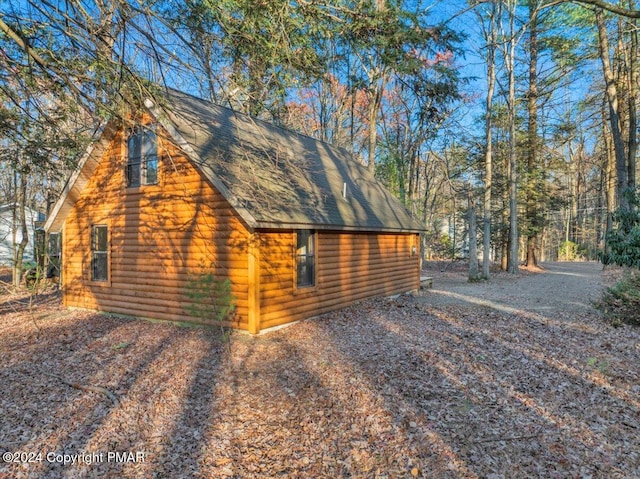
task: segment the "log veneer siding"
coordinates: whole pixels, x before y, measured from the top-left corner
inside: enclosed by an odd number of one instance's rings
[[[167,320],[191,320],[186,309],[188,302],[184,295],[189,279],[211,266],[223,277],[229,277],[233,284],[232,293],[236,298],[237,316],[233,323],[234,327],[247,328],[249,290],[247,248],[249,232],[230,205],[177,149],[159,139],[159,184],[127,188],[125,179],[126,153],[120,132],[115,137],[65,221],[63,233],[64,262],[62,268],[64,305]],[[90,259],[90,231],[93,224],[106,224],[109,228],[110,243],[109,248],[110,280],[108,285],[91,281],[87,273]]]
[[[261,328],[267,328],[306,318],[344,307],[357,301],[373,296],[390,295],[418,289],[419,285],[419,257],[412,248],[418,243],[414,234],[355,233],[345,232],[316,231],[316,284],[311,288],[296,288],[294,253],[296,241],[295,231],[284,232],[263,233],[261,243]]]

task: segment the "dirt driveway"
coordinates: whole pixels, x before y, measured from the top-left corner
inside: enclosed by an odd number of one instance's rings
[[[559,311],[573,312],[577,314],[592,311],[592,301],[597,299],[602,291],[602,264],[595,262],[556,262],[542,264],[543,271],[535,272],[523,271],[517,276],[501,272],[493,275],[492,279],[487,282],[469,283],[461,270],[451,273],[447,271],[429,270],[434,278],[433,288],[424,293],[425,302],[436,305],[454,304],[463,305],[482,305],[496,308],[506,312],[521,310],[541,313]]]

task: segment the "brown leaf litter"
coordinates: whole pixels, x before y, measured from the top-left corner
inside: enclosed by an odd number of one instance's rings
[[[216,332],[61,308],[57,293],[38,298],[36,329],[23,296],[0,296],[0,385],[0,453],[11,453],[10,463],[0,461],[0,478],[294,477],[326,478],[502,478],[525,477],[564,478],[640,478],[640,330],[629,327],[612,328],[593,312],[502,310],[486,305],[457,303],[430,304],[430,294],[373,300],[255,338],[242,334],[231,335],[231,353]],[[93,389],[102,388],[117,396],[117,402]],[[502,283],[477,285],[481,288],[500,288]],[[70,387],[68,383],[84,385],[89,389]]]

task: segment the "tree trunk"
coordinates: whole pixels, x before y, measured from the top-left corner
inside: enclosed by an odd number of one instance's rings
[[[373,67],[369,76],[370,82],[369,87],[370,91],[369,98],[369,107],[368,116],[369,124],[368,147],[368,170],[373,174],[375,171],[375,152],[377,145],[377,121],[383,93],[386,86],[386,73],[384,67]],[[387,10],[387,0],[376,0],[375,5],[376,14]]]
[[[526,266],[538,267],[536,252],[538,235],[540,228],[538,217],[537,204],[538,198],[541,193],[542,183],[539,179],[538,156],[538,120],[537,103],[538,99],[537,76],[538,56],[537,33],[537,4],[533,1],[529,1],[529,33],[529,87],[527,95],[528,109],[527,168],[526,179],[526,225],[527,229]]]
[[[606,94],[609,110],[609,120],[615,158],[616,172],[616,204],[621,207],[628,208],[628,203],[624,197],[624,193],[628,187],[627,166],[625,147],[622,132],[617,89],[609,57],[609,47],[608,34],[602,8],[596,8],[596,21],[598,32],[598,41],[599,51],[603,68],[603,73],[606,85]]]
[[[632,27],[630,30],[630,52],[628,56],[628,73],[627,77],[628,85],[628,113],[629,117],[628,128],[628,138],[627,173],[628,179],[627,188],[634,190],[636,183],[636,157],[638,149],[638,139],[637,134],[638,125],[637,116],[638,84],[637,59],[638,53],[638,44],[637,21],[632,19]],[[629,5],[630,9],[635,9],[635,0],[629,0]]]
[[[368,122],[369,120],[368,145],[368,162],[367,169],[373,174],[375,171],[375,153],[377,145],[377,121],[379,113],[382,95],[382,93],[385,87],[386,82],[383,77],[381,80],[374,82],[371,86],[372,90],[369,95]]]
[[[509,202],[509,193],[508,188],[503,188],[502,195],[501,211],[500,238],[500,266],[502,271],[507,271],[509,251],[509,210],[508,206]],[[505,170],[508,170],[509,164],[509,158],[505,156]]]
[[[26,199],[27,179],[25,174],[21,172],[20,175],[18,191],[18,200],[16,205],[17,211],[17,219],[21,229],[21,241],[16,246],[14,254],[13,277],[13,285],[16,289],[20,287],[22,278],[24,272],[23,261],[24,253],[28,244],[29,238],[28,226],[26,218]]]
[[[615,154],[613,150],[613,144],[609,130],[605,121],[607,107],[603,104],[607,101],[604,99],[602,107],[602,132],[603,142],[605,146],[606,160],[606,178],[605,185],[606,211],[605,241],[604,247],[605,253],[609,252],[608,242],[606,240],[606,235],[612,231],[613,227],[612,215],[616,207],[616,161]]]
[[[468,223],[468,233],[469,255],[469,266],[468,277],[469,281],[476,281],[479,277],[477,246],[477,222],[475,206],[475,200],[473,197],[471,192],[469,192],[468,201],[468,211],[467,215]]]
[[[511,37],[509,41],[507,60],[506,65],[508,73],[509,90],[508,99],[509,146],[509,162],[508,175],[509,197],[509,234],[507,264],[507,271],[515,275],[518,271],[518,230],[517,207],[517,161],[516,138],[516,104],[515,81],[515,63],[516,41],[515,30],[515,0],[510,7],[509,17]]]
[[[491,251],[491,222],[492,210],[491,206],[492,194],[492,169],[493,151],[492,134],[493,126],[492,122],[493,106],[493,98],[495,87],[496,78],[495,63],[495,54],[497,39],[497,20],[500,2],[491,2],[492,8],[490,22],[490,29],[487,40],[487,91],[485,121],[485,163],[483,217],[483,245],[482,276],[486,279],[490,279]]]
[[[507,264],[508,252],[508,241],[503,241],[501,247],[501,268],[503,271],[507,271],[507,267],[508,263]]]

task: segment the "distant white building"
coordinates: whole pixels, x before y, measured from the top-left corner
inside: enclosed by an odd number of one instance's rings
[[[19,220],[19,215],[14,219],[14,211],[15,205],[10,204],[0,205],[0,265],[13,265],[14,252],[16,247],[22,240],[22,226]],[[28,243],[24,255],[24,261],[34,261],[35,232],[37,228],[45,219],[45,215],[29,208],[26,209],[26,218],[28,233]]]

